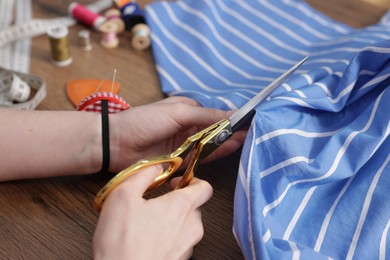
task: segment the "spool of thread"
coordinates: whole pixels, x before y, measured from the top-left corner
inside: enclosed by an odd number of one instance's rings
[[[70,64],[71,64],[72,60],[69,44],[68,35],[68,29],[65,25],[60,25],[55,27],[51,27],[47,30],[47,34],[49,38],[50,42],[52,58],[54,63],[58,66],[66,66]]]
[[[139,50],[143,50],[147,49],[150,45],[151,44],[150,35],[150,31],[149,27],[145,24],[143,23],[139,23],[132,28],[131,35],[131,44],[134,49]]]
[[[114,48],[118,46],[119,44],[119,39],[117,38],[117,34],[123,32],[125,27],[123,20],[121,19],[119,10],[115,9],[110,9],[105,12],[105,16],[106,20],[99,28],[99,29],[103,34],[101,39],[101,43],[103,47],[110,48]]]
[[[114,48],[118,46],[119,44],[119,40],[116,34],[117,33],[111,32],[107,32],[109,33],[103,33],[102,37],[100,42],[103,47],[108,48]]]
[[[102,37],[100,42],[103,47],[108,48],[113,48],[117,47],[119,43],[119,39],[117,37],[118,26],[115,22],[111,21],[109,21],[105,23],[100,27],[100,31],[102,32]]]
[[[11,101],[23,102],[29,99],[31,91],[31,89],[29,85],[18,77],[16,74],[13,74],[13,79],[10,88],[8,92],[8,99]]]
[[[73,2],[69,5],[68,10],[68,12],[73,18],[82,23],[97,30],[98,30],[99,26],[105,21],[104,17],[96,13],[95,13],[88,9],[84,6],[79,3],[75,2]]]
[[[143,12],[140,8],[137,3],[131,2],[129,2],[120,9],[121,12],[121,16],[125,24],[125,29],[130,32],[132,28],[137,24],[141,23],[145,23]]]
[[[116,23],[117,29],[116,33],[122,33],[125,29],[125,25],[123,20],[122,20],[120,11],[117,9],[110,9],[105,12],[105,16],[107,20],[107,21]]]
[[[90,37],[90,32],[87,30],[82,30],[78,32],[79,42],[82,48],[82,50],[87,51],[93,50],[92,49],[92,45]]]
[[[117,9],[113,9],[113,8],[108,10],[104,13],[104,17],[108,20],[118,20],[122,22],[122,23],[124,27],[124,23],[121,19],[121,14],[119,10]]]

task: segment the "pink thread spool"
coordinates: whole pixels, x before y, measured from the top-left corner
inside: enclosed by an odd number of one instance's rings
[[[107,32],[103,33],[103,34],[100,42],[103,47],[108,48],[114,48],[118,46],[119,44],[119,40],[115,32]]]
[[[97,30],[98,30],[100,25],[105,21],[104,17],[98,14],[91,11],[84,6],[79,3],[75,2],[73,2],[69,5],[68,12],[73,18],[82,23]]]
[[[119,44],[119,39],[117,38],[117,34],[123,32],[125,28],[124,22],[122,21],[119,10],[115,9],[109,9],[109,10],[105,12],[106,21],[99,27],[99,29],[103,34],[100,43],[101,43],[103,47],[110,48],[114,48],[118,46]]]

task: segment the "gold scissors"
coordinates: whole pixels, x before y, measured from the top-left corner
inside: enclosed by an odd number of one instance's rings
[[[109,195],[111,191],[126,179],[140,170],[147,167],[158,164],[168,164],[167,168],[162,172],[148,188],[146,192],[159,186],[163,183],[176,172],[187,156],[192,150],[194,152],[180,182],[176,188],[181,188],[187,186],[193,177],[199,162],[210,154],[231,137],[233,133],[245,126],[253,117],[255,113],[255,107],[264,100],[292,74],[302,63],[306,61],[306,57],[295,65],[266,87],[261,91],[247,103],[227,119],[224,119],[187,138],[181,146],[175,151],[169,154],[140,161],[121,171],[104,186],[97,194],[94,201],[94,205],[96,209],[100,210],[105,199]]]

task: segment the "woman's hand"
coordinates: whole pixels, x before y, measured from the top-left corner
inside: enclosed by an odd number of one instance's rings
[[[144,260],[151,259],[188,259],[192,254],[193,247],[200,241],[204,234],[200,208],[212,195],[212,188],[207,182],[194,178],[187,187],[169,192],[159,197],[147,200],[143,199],[143,194],[162,170],[161,166],[152,166],[130,177],[115,189],[111,193],[104,203],[93,241],[94,259],[140,259]],[[171,187],[175,187],[180,179],[176,178],[171,181]]]
[[[169,153],[178,148],[184,141],[188,137],[222,119],[228,118],[232,112],[230,112],[200,107],[194,100],[183,97],[171,97],[155,103],[137,107],[115,114],[110,115],[110,148],[111,154],[110,171],[117,172],[125,168],[139,160]],[[237,150],[241,145],[245,136],[245,131],[241,131],[234,135],[206,160],[215,159],[224,156]]]

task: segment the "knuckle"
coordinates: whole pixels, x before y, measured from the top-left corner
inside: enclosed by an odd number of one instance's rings
[[[120,185],[113,190],[110,195],[111,198],[116,200],[119,203],[128,203],[128,202],[134,195],[133,189],[124,183]]]
[[[200,184],[202,189],[202,193],[209,195],[210,198],[213,194],[213,188],[210,183],[209,183],[206,181],[201,181]]]

